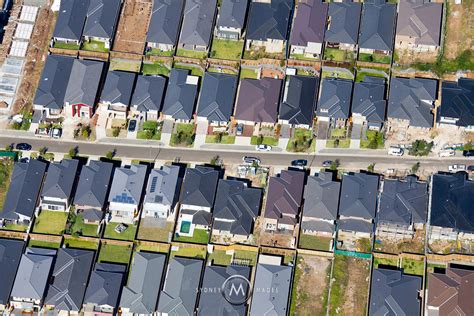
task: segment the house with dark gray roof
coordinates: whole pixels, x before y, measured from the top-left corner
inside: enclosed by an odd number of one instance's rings
[[[197,311],[197,315],[228,315],[243,316],[247,315],[247,304],[231,304],[224,296],[221,291],[215,291],[212,289],[220,289],[230,277],[235,288],[240,288],[242,285],[243,292],[241,291],[237,293],[233,292],[231,288],[226,289],[228,297],[236,301],[245,300],[245,295],[250,290],[249,285],[243,278],[250,280],[251,267],[234,265],[224,266],[211,265],[205,267],[204,274],[200,291],[200,296]]]
[[[11,294],[10,306],[14,307],[13,314],[22,314],[22,312],[37,313],[40,311],[46,292],[47,285],[56,255],[57,251],[53,249],[37,248],[34,247],[30,248],[26,248],[25,253],[22,255]]]
[[[136,77],[136,73],[113,70],[107,72],[105,83],[100,96],[100,103],[106,106],[109,114],[113,114],[115,118],[127,119],[127,112],[132,96],[132,90],[133,92]]]
[[[93,263],[94,255],[94,251],[68,248],[59,248],[52,276],[52,281],[48,288],[46,298],[44,303],[47,309],[53,310],[58,313],[63,312],[77,312],[81,311],[87,283]]]
[[[22,223],[29,224],[35,212],[39,200],[40,192],[47,164],[39,160],[31,159],[28,163],[16,162],[10,180],[10,184],[3,205],[3,209],[0,215],[0,219],[7,222]]]
[[[81,42],[84,25],[86,20],[89,3],[90,0],[76,1],[78,0],[61,0],[58,15],[54,31],[53,32],[53,42],[60,42],[68,44],[76,44],[78,49]]]
[[[169,166],[165,165],[157,169],[153,169],[150,173],[147,186],[142,215],[144,217],[162,218],[174,221],[176,208],[181,188],[182,180],[180,176],[180,167],[173,165]]]
[[[339,218],[338,223],[339,235],[343,232],[355,233],[359,236],[364,237],[371,237],[373,232],[373,224],[376,216],[379,181],[379,176],[374,174],[362,173],[348,173],[343,176],[339,206]]]
[[[421,315],[421,302],[422,278],[418,276],[404,274],[403,271],[380,268],[373,269],[370,290],[369,313],[367,314],[371,316],[388,315]]]
[[[422,0],[401,0],[398,5],[398,16],[395,43],[395,47],[399,49],[408,49],[417,52],[437,51],[440,45],[442,20],[443,4],[439,3]]]
[[[469,180],[467,173],[463,172],[453,173],[448,173],[440,172],[432,176],[431,189],[431,204],[429,236],[430,242],[438,239],[454,241],[458,239],[474,237],[474,214],[472,211],[472,205],[474,205],[474,181]]]
[[[46,57],[46,61],[40,79],[33,102],[34,110],[43,111],[46,117],[56,116],[60,115],[64,105],[65,96],[68,85],[69,78],[75,59],[71,57],[51,54]]]
[[[248,125],[253,125],[257,123],[269,124],[273,124],[277,122],[278,110],[282,80],[271,78],[264,78],[260,79],[242,79],[240,82],[234,115],[238,122]]]
[[[49,164],[45,180],[42,188],[41,195],[40,206],[41,210],[48,210],[68,212],[71,200],[79,163],[79,160],[65,159],[58,163],[54,162]]]
[[[240,180],[220,179],[218,184],[213,213],[214,220],[213,221],[212,234],[218,236],[229,237],[234,242],[242,242],[248,239],[253,230],[255,220],[259,214],[261,205],[263,192],[260,188],[252,188],[248,182]]]
[[[153,9],[148,30],[146,39],[148,51],[158,50],[160,52],[174,52],[178,37],[182,19],[185,0],[155,0],[153,3]]]
[[[442,81],[441,104],[438,108],[438,113],[437,118],[438,124],[454,125],[463,128],[467,131],[474,131],[474,79],[463,78],[459,78],[457,82]]]
[[[383,190],[380,197],[379,208],[377,222],[377,235],[381,235],[393,238],[411,238],[416,229],[422,229],[426,223],[427,219],[428,203],[428,184],[425,182],[418,181],[417,177],[412,175],[402,179],[385,179],[382,186]]]
[[[375,53],[379,54],[390,55],[393,50],[393,45],[395,26],[395,21],[397,5],[392,3],[386,3],[385,0],[378,0],[373,2],[365,2],[363,5],[360,25],[359,42],[359,53],[366,54],[371,54]]]
[[[282,98],[279,109],[279,123],[288,124],[299,127],[308,128],[312,127],[316,107],[319,84],[319,78],[315,77],[291,75],[292,76],[287,76],[285,84]]]
[[[204,78],[199,98],[197,114],[199,120],[205,120],[215,125],[227,125],[230,120],[233,110],[238,81],[238,77],[234,75],[206,72]]]
[[[290,18],[293,8],[293,0],[271,0],[269,1],[252,1],[250,5],[246,39],[246,50],[264,48],[266,53],[284,53],[289,31],[290,22]]]
[[[89,0],[89,4],[87,12],[87,17],[83,32],[84,41],[93,42],[99,41],[104,44],[105,49],[110,49],[115,33],[121,6],[121,1],[111,0]]]
[[[138,220],[139,213],[141,208],[141,204],[143,192],[147,174],[147,165],[133,164],[131,166],[116,168],[114,174],[109,194],[108,200],[109,204],[108,209],[111,216],[111,221],[131,224]]]
[[[200,284],[201,274],[203,267],[203,261],[198,259],[175,257],[170,260],[167,271],[164,285],[159,297],[157,311],[162,314],[169,315],[191,316],[194,315],[198,292]]]
[[[366,125],[371,130],[380,130],[385,121],[387,102],[385,93],[386,89],[385,79],[383,78],[369,76],[365,76],[362,82],[355,82],[352,99],[352,121],[356,124]]]
[[[339,125],[345,125],[346,121],[350,116],[350,106],[352,93],[353,81],[351,80],[326,77],[322,81],[316,115],[319,120],[333,122]]]
[[[2,285],[0,288],[0,310],[4,310],[9,303],[10,299],[10,295],[15,279],[22,255],[25,242],[21,240],[0,238],[0,271],[3,271],[0,275],[0,284]]]
[[[130,107],[133,116],[136,114],[146,120],[158,120],[163,103],[167,79],[161,76],[150,76],[138,75],[136,83],[131,100]]]
[[[187,0],[185,3],[184,13],[179,42],[179,47],[184,49],[204,52],[208,50],[212,36],[216,13],[217,0]]]
[[[70,75],[64,99],[65,109],[67,115],[72,117],[81,118],[91,118],[94,112],[104,67],[104,62],[92,60],[75,59]]]
[[[173,68],[170,73],[163,106],[162,111],[165,118],[178,120],[181,121],[190,121],[193,117],[196,100],[198,93],[198,87],[199,77],[190,75],[189,70],[181,69],[177,69]]]
[[[265,230],[269,231],[284,230],[292,231],[298,223],[299,219],[300,208],[302,203],[303,192],[306,174],[302,171],[292,170],[282,170],[278,176],[272,176],[269,180],[264,216]]]
[[[215,35],[217,38],[231,40],[240,40],[242,36],[245,25],[249,0],[222,0],[220,6],[216,24]]]
[[[393,119],[408,123],[408,126],[420,128],[429,128],[433,127],[434,117],[433,108],[434,110],[434,103],[437,98],[437,80],[421,78],[404,78],[392,77],[390,85],[389,98],[387,112],[387,118]]]
[[[329,3],[327,28],[325,34],[325,38],[324,38],[327,48],[334,48],[349,51],[356,51],[358,42],[359,28],[360,19],[362,4],[358,2],[352,2],[348,1],[346,2],[333,2]],[[326,54],[325,54],[326,59],[332,58]]]
[[[90,161],[88,165],[82,167],[74,199],[74,204],[77,210],[86,210],[93,209],[99,211],[103,211],[106,205],[110,182],[112,177],[113,169],[113,164],[108,162],[96,161]]]
[[[84,298],[83,308],[85,313],[98,313],[115,314],[119,301],[119,295],[122,288],[122,285],[126,275],[126,266],[121,264],[101,263],[97,262],[90,276],[86,292]]]
[[[259,257],[259,262],[257,265],[250,309],[250,316],[269,315],[288,315],[288,310],[290,290],[292,279],[292,267],[288,266],[282,265],[282,258],[275,256],[261,254]],[[269,291],[265,289],[272,289]]]
[[[146,252],[136,252],[133,257],[133,261],[127,284],[123,288],[121,296],[120,305],[123,314],[127,315],[129,313],[144,315],[146,314],[151,315],[156,311],[157,303],[166,261],[166,254]]]
[[[319,236],[333,237],[335,230],[335,224],[338,217],[339,195],[340,197],[341,183],[337,179],[334,173],[329,171],[322,171],[313,176],[309,176],[304,190],[304,204],[302,216],[302,233]]]
[[[322,54],[324,39],[324,35],[327,21],[328,3],[317,0],[309,0],[305,1],[302,1],[297,4],[296,11],[293,21],[293,25],[290,36],[290,53],[294,55],[302,55],[307,58],[320,58]]]

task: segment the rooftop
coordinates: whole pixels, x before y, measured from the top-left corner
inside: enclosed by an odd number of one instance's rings
[[[206,117],[208,121],[223,122],[228,122],[232,114],[238,81],[238,76],[232,75],[206,72],[204,78],[199,99],[198,111],[197,112],[199,117]]]
[[[279,119],[287,121],[291,124],[299,125],[301,124],[312,125],[317,99],[319,84],[319,78],[306,76],[287,76],[282,101],[280,104],[279,115]]]
[[[324,34],[326,26],[328,6],[328,3],[323,2],[320,0],[308,0],[306,1],[302,1],[298,4],[290,37],[290,44],[298,46],[306,46],[310,43],[323,43],[324,39]]]
[[[374,174],[360,173],[348,173],[343,176],[339,211],[340,215],[347,217],[352,217],[361,218],[369,220],[373,220],[375,217],[379,183],[379,176]]]
[[[250,40],[267,41],[268,39],[279,40],[287,40],[290,15],[293,8],[293,0],[272,0],[267,2],[259,1],[252,1],[250,5],[248,22],[246,39]]]
[[[331,2],[329,4],[327,29],[325,33],[325,41],[332,43],[357,44],[358,40],[359,23],[360,19],[362,4],[357,2]]]
[[[463,78],[459,78],[457,82],[442,81],[441,104],[439,108],[439,115],[437,116],[438,122],[443,117],[456,119],[455,125],[465,127],[474,126],[474,79]]]
[[[303,216],[306,217],[330,220],[336,220],[338,213],[339,198],[341,186],[341,182],[337,181],[333,173],[331,172],[323,171],[313,176],[309,176],[304,191],[304,201]]]
[[[185,0],[155,0],[153,3],[153,9],[147,35],[146,42],[175,45],[177,41],[183,13],[184,4]]]
[[[196,99],[198,92],[198,85],[187,80],[191,76],[188,70],[172,68],[166,90],[166,94],[162,111],[165,115],[169,115],[176,119],[189,120],[193,117]]]
[[[359,38],[359,47],[361,48],[385,51],[392,51],[393,49],[394,26],[397,6],[395,4],[378,1],[380,2],[371,3],[367,2],[363,4]]]
[[[353,81],[345,79],[336,79],[327,77],[323,79],[321,89],[317,110],[317,116],[328,117],[332,119],[348,119],[350,115],[350,106],[352,91]]]
[[[216,0],[188,0],[185,2],[184,15],[179,42],[180,44],[187,45],[208,46],[211,38],[213,27],[217,4]]]

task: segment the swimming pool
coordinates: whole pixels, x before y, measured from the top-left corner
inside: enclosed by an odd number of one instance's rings
[[[189,233],[190,231],[191,222],[187,221],[182,221],[180,231],[182,233]]]

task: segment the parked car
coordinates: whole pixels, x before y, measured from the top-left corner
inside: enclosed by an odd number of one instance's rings
[[[15,148],[18,150],[29,151],[33,148],[32,147],[30,144],[24,143],[19,143],[17,144],[16,144]]]
[[[439,156],[442,157],[450,157],[455,156],[455,151],[451,149],[444,149],[439,152]]]
[[[473,157],[474,155],[474,150],[464,150],[463,152],[463,156],[468,157]]]
[[[393,146],[389,148],[388,154],[394,156],[403,156],[404,152],[404,150],[400,147]]]
[[[237,136],[241,136],[243,133],[244,125],[242,124],[238,124],[236,128],[236,134]]]
[[[472,172],[473,170],[474,172],[474,165],[469,165],[468,167],[467,165],[467,170]]]
[[[21,158],[20,161],[22,163],[28,163],[29,162],[29,158],[27,157],[23,157],[25,158]]]
[[[54,128],[52,131],[52,137],[58,139],[60,138],[62,134],[62,130],[59,128]]]
[[[116,233],[120,234],[124,232],[128,227],[126,224],[121,223],[117,225],[116,226],[114,230]]]
[[[129,121],[128,130],[130,132],[134,132],[136,128],[137,122],[136,120],[131,120]]]
[[[327,161],[323,161],[322,166],[326,168],[331,166],[333,163],[333,161],[329,160],[325,160]]]
[[[244,163],[252,165],[251,164],[257,163],[255,164],[260,164],[261,162],[259,158],[255,157],[248,156],[244,156],[242,159]]]
[[[303,159],[297,159],[299,160],[294,160],[291,162],[291,166],[299,167],[303,167],[307,166],[307,160]]]
[[[449,171],[451,172],[466,171],[466,165],[458,164],[453,164],[455,165],[450,165],[448,168]]]
[[[256,145],[256,148],[254,148],[258,151],[271,151],[272,149],[273,148],[269,145],[259,144],[261,145]]]

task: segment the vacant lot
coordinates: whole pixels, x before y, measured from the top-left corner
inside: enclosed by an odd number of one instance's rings
[[[449,59],[454,59],[462,53],[463,51],[473,49],[474,41],[474,0],[463,0],[461,5],[454,4],[454,0],[449,0],[448,5],[447,24],[445,42],[445,57]]]
[[[116,51],[142,55],[144,52],[148,27],[153,5],[153,1],[149,0],[126,0],[123,7],[121,16],[120,16],[114,43],[113,50]]]

